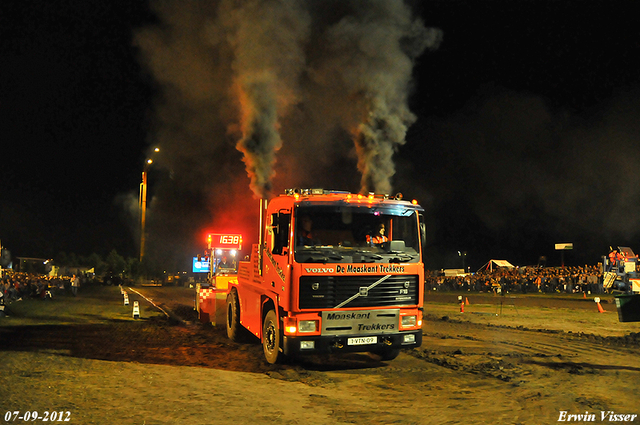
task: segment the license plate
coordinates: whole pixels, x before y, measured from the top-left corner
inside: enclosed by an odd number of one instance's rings
[[[347,343],[347,345],[364,345],[373,344],[377,343],[377,338],[376,336],[372,336],[370,337],[369,337],[348,338]]]

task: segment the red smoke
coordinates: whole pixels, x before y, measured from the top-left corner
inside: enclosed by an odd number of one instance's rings
[[[251,243],[256,243],[258,234],[258,221],[259,203],[254,198],[248,187],[246,178],[244,176],[229,180],[229,185],[215,189],[209,198],[209,208],[211,212],[211,221],[205,224],[202,234],[202,241],[206,244],[206,236],[210,233],[233,233],[242,234],[243,238],[243,251],[250,247]]]

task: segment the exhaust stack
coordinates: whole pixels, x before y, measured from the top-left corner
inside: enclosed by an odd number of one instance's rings
[[[266,221],[266,213],[268,204],[268,200],[265,198],[261,198],[260,201],[259,224],[259,232],[258,251],[259,267],[260,275],[262,275],[263,263],[263,251],[265,248],[265,235],[266,229],[265,225]]]

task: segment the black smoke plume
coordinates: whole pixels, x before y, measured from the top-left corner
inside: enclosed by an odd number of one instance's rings
[[[208,220],[199,211],[191,219],[216,223],[231,210],[221,200],[236,199],[246,211],[250,187],[254,198],[264,198],[286,187],[321,186],[352,190],[390,192],[394,173],[393,154],[405,141],[405,133],[415,118],[408,108],[413,62],[427,47],[436,48],[440,38],[439,31],[426,28],[403,1],[367,0],[351,1],[273,0],[188,2],[168,0],[151,3],[159,22],[138,32],[136,39],[144,63],[161,90],[155,109],[156,125],[151,141],[162,150],[155,163],[167,170],[164,180],[169,191],[160,182],[149,208],[149,227],[169,240],[171,234],[192,234],[194,229],[171,229],[188,216],[190,208],[209,207]],[[181,220],[152,220],[176,209],[171,203],[180,187],[190,196],[182,197]],[[355,170],[362,174],[358,183]]]

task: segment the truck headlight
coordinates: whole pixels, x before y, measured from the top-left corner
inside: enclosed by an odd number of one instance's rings
[[[402,316],[401,323],[402,327],[415,327],[417,322],[417,316],[413,315],[405,315],[407,316]]]
[[[317,321],[313,320],[304,320],[299,322],[298,323],[298,332],[301,333],[305,333],[316,332],[317,328]]]

